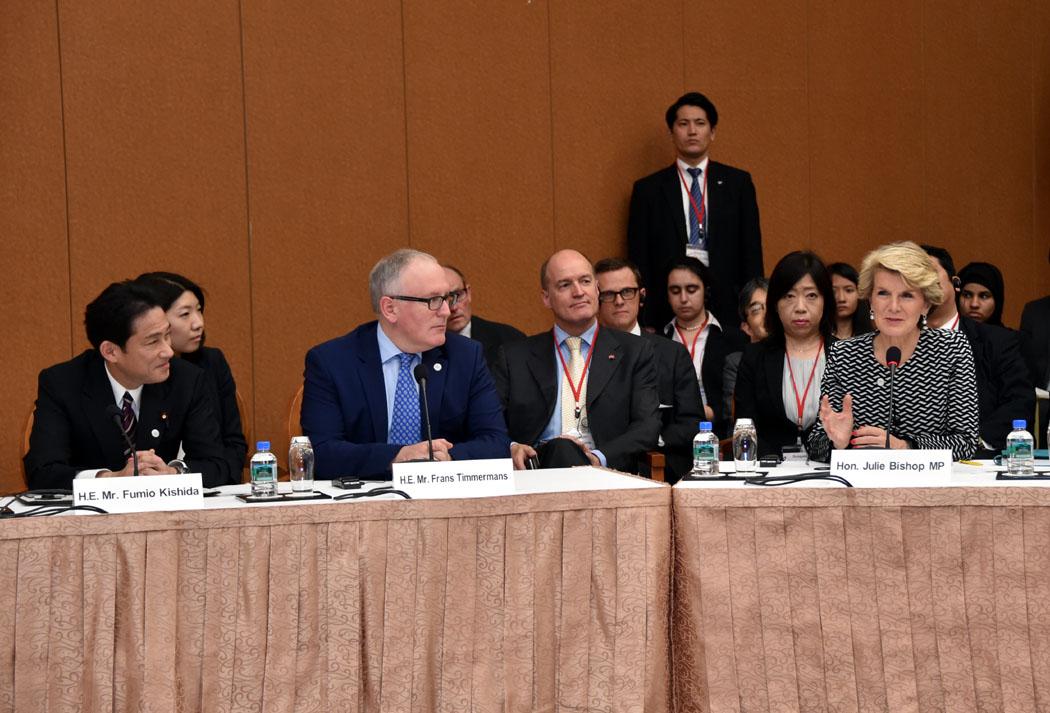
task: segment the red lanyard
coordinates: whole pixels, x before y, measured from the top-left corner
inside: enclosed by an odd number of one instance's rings
[[[698,222],[702,229],[705,216],[705,205],[704,196],[706,195],[707,179],[707,171],[703,170],[703,186],[701,190],[701,201],[699,207],[692,194],[690,187],[686,183],[681,167],[676,163],[681,180],[694,212],[697,216]]]
[[[821,337],[819,346],[809,378],[804,391],[800,399],[791,364],[790,355],[785,347],[785,354],[791,383],[795,396],[798,418],[797,422],[799,431],[804,430],[802,425],[804,409],[807,396],[813,381],[815,373],[824,344],[823,336]]]
[[[952,324],[948,329],[954,332],[958,326],[961,316],[959,312],[957,312],[955,319]]]
[[[695,351],[697,342],[707,325],[711,315],[709,313],[695,334],[691,346],[687,344],[685,335],[680,328],[676,319],[675,324],[675,328],[680,338],[683,345],[686,346],[689,352],[691,358],[695,363]],[[703,351],[701,351],[701,362],[703,355]]]
[[[582,373],[578,384],[574,384],[572,378],[558,344],[556,335],[552,329],[552,337],[554,341],[555,350],[559,357],[564,374],[574,398],[576,418],[579,418],[581,410],[580,403],[580,399],[591,359],[594,353],[594,343],[596,339],[599,327],[596,325],[588,355],[585,361]]]

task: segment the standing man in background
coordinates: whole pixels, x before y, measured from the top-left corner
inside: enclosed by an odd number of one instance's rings
[[[525,338],[525,334],[511,325],[484,319],[473,314],[472,305],[472,288],[461,271],[456,267],[447,264],[443,266],[450,288],[450,294],[457,298],[451,304],[446,330],[475,340],[481,343],[489,368],[493,364],[497,349],[502,345]]]
[[[675,163],[636,182],[631,196],[627,238],[629,257],[641,270],[645,287],[654,295],[666,295],[666,280],[670,262],[687,256],[697,258],[718,276],[717,292],[708,297],[709,308],[727,325],[735,324],[737,296],[747,281],[763,275],[762,245],[756,194],[750,174],[743,170],[709,160],[708,154],[715,137],[718,113],[713,103],[703,94],[692,92],[682,96],[668,108],[665,118],[676,154]],[[643,326],[659,329],[671,319],[671,312],[665,300],[653,299],[643,309],[642,320]]]

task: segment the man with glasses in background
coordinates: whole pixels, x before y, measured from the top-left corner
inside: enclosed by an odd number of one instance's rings
[[[646,295],[644,288],[640,288],[641,278],[640,271],[632,262],[618,258],[606,258],[597,262],[594,267],[598,282],[599,322],[603,328],[617,329],[640,336],[648,341],[653,348],[656,360],[657,389],[660,405],[661,426],[659,447],[666,459],[665,480],[672,484],[692,470],[692,441],[704,416],[698,381],[688,350],[682,345],[660,335],[643,332],[638,323],[639,312]]]
[[[508,457],[509,442],[498,395],[478,343],[455,334],[446,334],[446,323],[457,296],[451,293],[444,270],[432,255],[403,248],[380,260],[371,271],[369,281],[371,302],[378,319],[362,325],[345,335],[312,348],[306,356],[301,422],[304,434],[310,437],[315,450],[317,477],[323,479],[346,475],[389,479],[391,463],[427,459],[428,450],[417,378],[425,375],[435,461]]]
[[[481,343],[489,367],[494,363],[496,352],[500,346],[526,338],[525,334],[511,325],[484,319],[473,314],[472,296],[472,288],[461,271],[452,265],[444,264],[443,268],[450,287],[450,293],[455,299],[450,304],[450,314],[445,330],[476,340]]]

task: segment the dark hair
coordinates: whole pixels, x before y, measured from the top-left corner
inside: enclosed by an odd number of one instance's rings
[[[957,277],[953,258],[946,248],[924,244],[919,246],[929,255],[937,260],[941,266],[946,272],[949,278]],[[949,299],[950,295],[945,295],[945,300]]]
[[[699,259],[692,257],[680,257],[671,262],[667,270],[667,274],[677,269],[682,269],[691,272],[699,278],[704,287],[704,307],[709,312],[716,303],[713,293],[713,283],[712,274],[709,268],[702,263]]]
[[[87,338],[94,348],[99,349],[103,341],[109,341],[124,349],[128,339],[133,333],[133,324],[140,316],[161,305],[160,297],[147,286],[136,281],[126,280],[110,284],[86,307],[84,321]]]
[[[1002,326],[1001,318],[1004,304],[1004,282],[1001,272],[995,265],[985,262],[971,262],[962,268],[958,274],[961,287],[969,283],[979,284],[987,287],[992,294],[995,301],[995,305],[992,313],[988,320],[989,324]]]
[[[157,294],[160,301],[160,306],[167,312],[176,301],[187,291],[191,292],[197,299],[203,313],[205,305],[204,293],[201,287],[191,280],[176,273],[160,271],[141,274],[135,281],[146,286]],[[199,348],[192,352],[180,355],[184,358],[193,363],[199,362],[203,356],[203,349]],[[203,347],[206,341],[206,333],[201,336],[200,347]]]
[[[617,257],[608,257],[600,260],[594,264],[594,270],[596,275],[617,271],[623,269],[629,269],[633,273],[639,288],[644,287],[640,269],[632,261]]]
[[[859,274],[853,266],[844,262],[837,262],[827,266],[828,273],[832,276],[837,275],[851,281],[855,286],[859,284]]]
[[[718,122],[718,113],[713,102],[704,95],[697,92],[689,92],[678,98],[667,110],[665,116],[665,120],[669,130],[671,130],[677,117],[678,110],[684,106],[694,106],[700,108],[706,113],[708,121],[712,128],[716,127]]]
[[[853,337],[873,331],[870,314],[871,310],[869,301],[858,297],[856,308],[850,319]],[[827,267],[830,276],[839,276],[852,282],[855,286],[859,286],[859,274],[853,266],[844,262],[836,262]]]
[[[742,322],[746,322],[748,315],[748,309],[751,303],[753,295],[759,288],[768,291],[769,283],[764,277],[757,277],[751,279],[743,286],[738,297],[738,315]]]
[[[835,325],[836,313],[835,300],[829,272],[819,257],[811,251],[794,251],[784,256],[777,264],[770,275],[765,323],[769,339],[779,345],[785,345],[785,335],[777,307],[779,300],[792,290],[797,282],[807,275],[811,277],[824,301],[823,312],[819,325],[819,331],[826,343],[831,339]]]
[[[205,296],[201,287],[191,280],[176,273],[160,271],[141,274],[136,280],[145,284],[156,292],[162,300],[161,306],[166,312],[185,291],[193,293],[200,305],[202,312],[205,306]]]

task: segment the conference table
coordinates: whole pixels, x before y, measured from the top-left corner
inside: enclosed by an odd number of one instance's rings
[[[194,511],[68,516],[0,520],[0,712],[69,711],[543,711],[576,710],[662,711],[672,709],[670,672],[671,488],[595,467],[520,473],[513,496],[451,500],[370,499],[247,506],[232,496],[248,486],[233,486]],[[316,489],[329,494],[344,493],[321,481]]]
[[[950,473],[937,476],[849,476],[853,489],[824,480],[777,487],[747,485],[738,481],[681,482],[674,487],[675,571],[673,614],[675,708],[680,711],[1013,711],[1050,710],[1050,492],[1041,481],[996,481],[989,467],[955,463]],[[780,467],[777,475],[807,470],[806,466]]]

